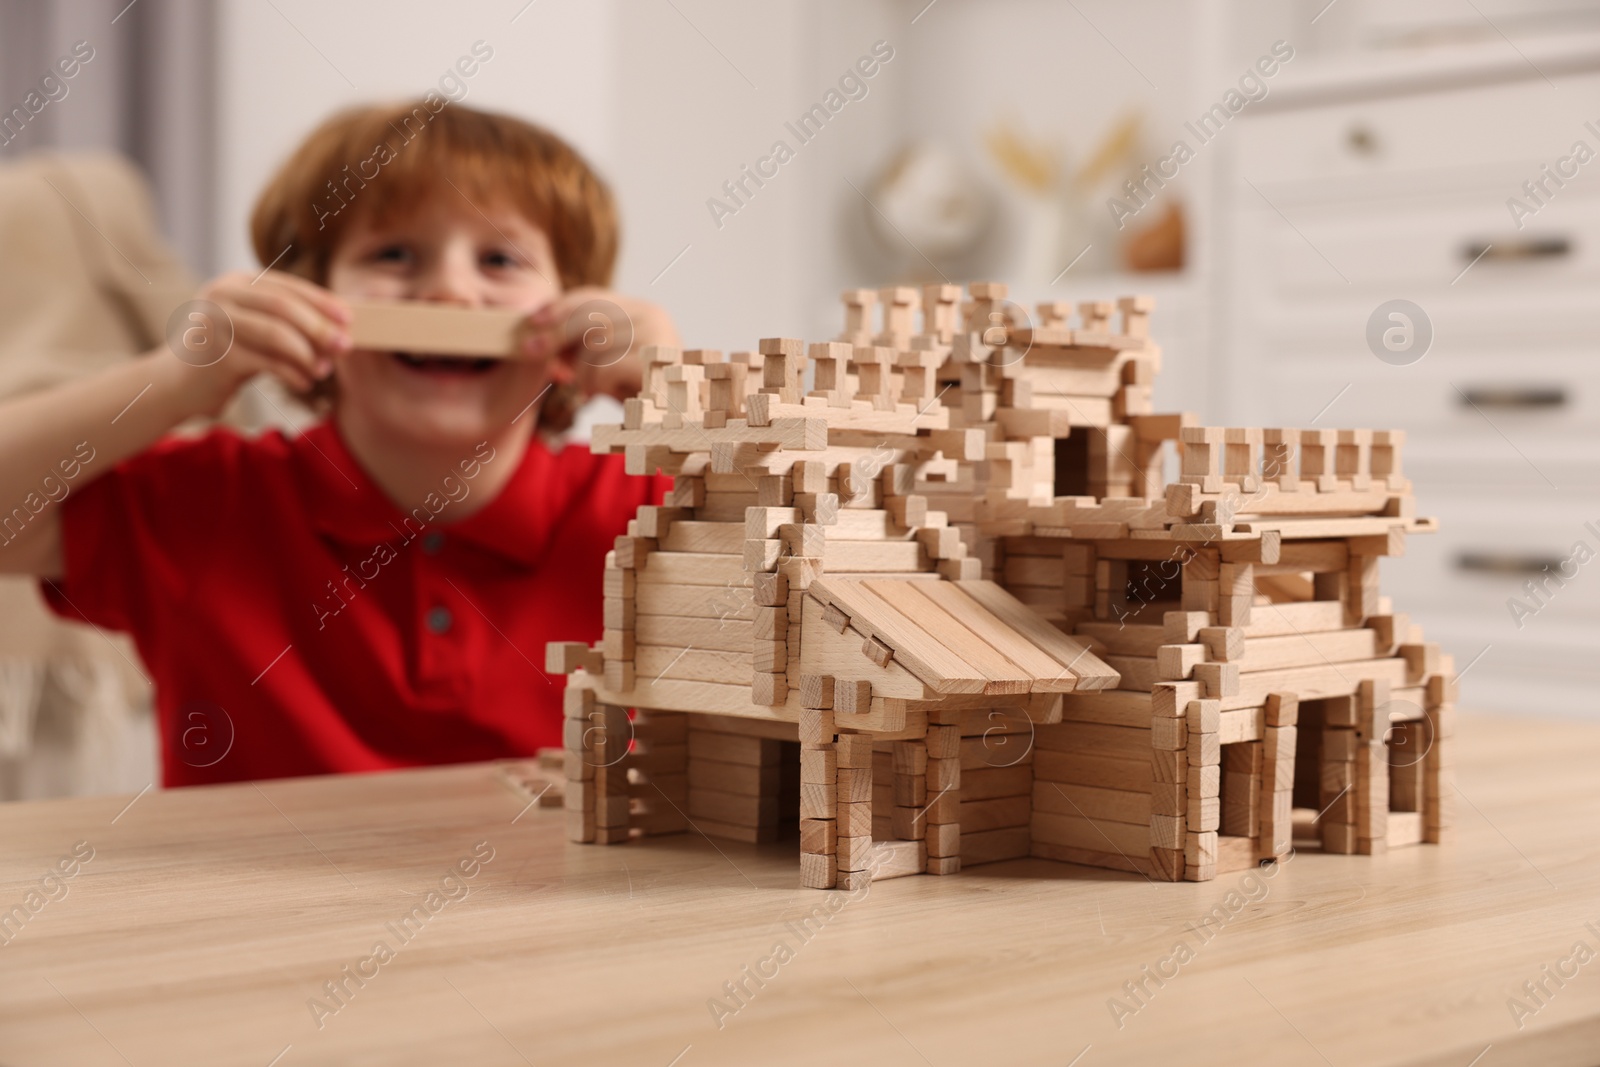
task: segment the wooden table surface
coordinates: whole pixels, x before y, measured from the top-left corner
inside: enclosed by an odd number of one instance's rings
[[[993,865],[957,875],[879,881],[863,895],[799,890],[792,848],[713,843],[695,834],[612,847],[567,845],[559,812],[525,806],[487,765],[210,788],[0,806],[0,910],[32,898],[38,909],[0,945],[0,1065],[27,1065],[591,1064],[828,1063],[850,1055],[875,1064],[1282,1064],[1592,1065],[1600,1061],[1600,725],[1463,715],[1459,732],[1460,823],[1454,842],[1371,858],[1299,854],[1275,871],[1228,875],[1208,884],[1153,884],[1140,877],[1029,860]],[[66,881],[40,883],[73,849],[94,854]],[[1123,988],[1148,968],[1166,976],[1138,1003]],[[723,983],[742,980],[753,994],[738,1008]],[[1520,987],[1543,980],[1542,1006]],[[324,983],[343,979],[347,993],[330,999]],[[475,875],[445,879],[462,859]],[[806,933],[795,922],[820,908]]]

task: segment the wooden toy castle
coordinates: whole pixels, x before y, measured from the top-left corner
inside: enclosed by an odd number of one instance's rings
[[[676,476],[666,506],[642,508],[607,560],[604,641],[550,645],[549,668],[567,674],[566,816],[572,841],[606,843],[687,829],[752,843],[798,832],[802,884],[820,889],[1029,856],[1142,873],[1157,880],[1206,880],[1317,843],[1324,852],[1378,854],[1393,846],[1439,841],[1449,821],[1454,685],[1451,663],[1379,595],[1379,562],[1435,523],[1415,517],[1397,431],[1215,428],[1149,410],[1161,350],[1148,337],[1149,298],[1090,303],[1041,305],[1031,324],[997,284],[971,284],[966,303],[955,285],[847,292],[845,331],[832,343],[766,338],[754,353],[646,349],[645,393],[627,402],[624,425],[596,431],[594,449],[624,453],[629,471]]]

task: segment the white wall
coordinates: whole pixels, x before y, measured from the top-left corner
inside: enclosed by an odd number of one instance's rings
[[[617,112],[619,157],[616,184],[625,213],[624,254],[618,284],[672,308],[688,346],[730,349],[752,348],[758,336],[800,331],[798,296],[809,250],[799,226],[808,176],[819,160],[804,153],[758,191],[745,208],[716,227],[705,201],[767,152],[794,100],[804,91],[809,22],[793,4],[761,10],[720,0],[683,0],[674,6],[663,3],[632,4],[619,24],[619,59],[627,78]]]
[[[494,56],[469,81],[465,103],[512,112],[547,125],[571,141],[605,172],[615,162],[616,3],[569,0],[537,0],[518,15],[527,0],[470,0],[447,5],[419,0],[384,0],[333,4],[314,0],[226,0],[220,10],[218,181],[218,262],[225,270],[256,266],[247,237],[248,217],[257,193],[276,167],[315,124],[338,108],[361,102],[416,97],[437,86],[440,76],[479,39],[494,49]]]
[[[1057,138],[1080,157],[1130,107],[1147,110],[1151,139],[1160,144],[1201,95],[1193,45],[1202,10],[1180,0],[1082,0],[1074,7],[1038,0],[984,3],[914,0],[537,0],[512,22],[526,0],[450,4],[227,0],[221,10],[218,262],[227,269],[254,266],[245,233],[249,209],[269,173],[320,118],[349,103],[421,94],[478,38],[495,48],[495,56],[470,83],[469,104],[522,114],[567,136],[601,169],[617,191],[625,223],[617,285],[669,307],[688,345],[738,350],[777,333],[822,340],[838,329],[837,290],[897,282],[856,252],[867,207],[858,192],[906,139],[925,137],[971,155],[992,184],[1002,180],[984,161],[983,134],[1002,118],[1039,137]],[[1200,375],[1202,323],[1195,313],[1191,275],[1181,285],[1158,281],[1158,321],[1173,367],[1158,399],[1178,406],[1197,393],[1182,378]],[[880,39],[896,50],[861,100],[850,102],[811,142],[800,146],[783,125],[813,105]],[[719,228],[706,203],[781,138],[796,148],[796,157]],[[1052,288],[1023,287],[1020,300],[1104,298],[1147,285],[1143,279],[1096,279],[1080,268]]]

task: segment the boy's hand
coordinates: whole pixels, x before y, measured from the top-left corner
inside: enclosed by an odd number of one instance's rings
[[[270,270],[255,278],[244,272],[227,273],[206,284],[197,296],[222,308],[228,323],[206,327],[232,330],[231,345],[215,365],[195,363],[179,349],[189,347],[183,336],[168,340],[178,358],[190,366],[189,376],[198,391],[197,402],[203,410],[218,410],[247,379],[261,372],[272,374],[292,390],[303,394],[332,372],[332,357],[351,349],[348,325],[352,316],[346,304],[328,290],[295,275]]]
[[[643,368],[640,353],[644,346],[655,344],[673,346],[681,344],[668,313],[654,304],[598,287],[582,287],[565,292],[529,316],[524,352],[532,358],[557,357],[556,377],[573,381],[587,396],[603,393],[622,399],[636,395],[642,387]]]

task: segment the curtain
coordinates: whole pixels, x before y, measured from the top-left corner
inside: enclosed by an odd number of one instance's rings
[[[196,0],[69,0],[46,4],[25,0],[0,0],[0,162],[41,150],[110,150],[122,153],[141,168],[152,183],[163,233],[191,270],[203,277],[214,273],[216,11],[212,3]]]
[[[62,233],[43,248],[12,239],[0,243],[0,272],[14,281],[8,303],[0,393],[27,391],[132,355],[150,341],[130,336],[88,269],[67,262],[79,246],[121,266],[119,256],[106,255],[95,234],[73,241],[80,222],[144,265],[140,273],[169,284],[212,273],[215,205],[215,11],[200,0],[65,0],[57,3],[0,0],[0,165],[0,219],[30,216],[29,233]],[[138,791],[157,775],[149,690],[128,639],[61,622],[45,613],[31,579],[0,577],[0,800]],[[189,269],[158,263],[165,253],[148,219],[150,200],[165,243]],[[150,182],[149,202],[142,181],[114,157],[132,162]],[[43,172],[55,175],[55,192],[38,180]],[[57,305],[75,300],[77,310],[65,315]]]

